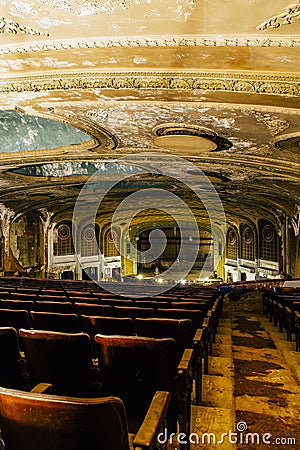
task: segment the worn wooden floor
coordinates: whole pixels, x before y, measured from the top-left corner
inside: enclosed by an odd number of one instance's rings
[[[295,343],[286,341],[285,336],[272,326],[262,313],[260,295],[257,291],[236,303],[225,300],[224,313],[220,322],[216,343],[213,349],[213,354],[210,358],[209,375],[204,375],[203,386],[203,399],[202,406],[192,406],[192,440],[191,450],[213,449],[228,450],[235,449],[260,450],[272,448],[278,450],[300,450],[300,428],[299,424],[300,410],[300,354],[295,352]]]

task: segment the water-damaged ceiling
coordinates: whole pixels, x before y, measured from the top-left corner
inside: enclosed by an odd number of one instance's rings
[[[86,177],[83,173],[71,173],[70,167],[79,167],[84,160],[95,165],[129,155],[147,151],[156,152],[158,160],[161,154],[180,156],[205,172],[219,193],[227,216],[231,221],[278,215],[284,212],[293,217],[299,204],[300,145],[300,1],[276,0],[269,2],[262,0],[64,0],[2,0],[1,5],[0,30],[0,135],[5,137],[0,146],[0,202],[16,212],[44,207],[55,213],[71,210]],[[133,174],[131,182],[122,184],[106,204],[107,215],[125,194],[146,185],[163,186],[188,198],[190,194],[177,180],[144,174]],[[55,133],[56,122],[59,130],[70,125],[78,130],[77,137],[85,133],[89,137],[78,141],[59,141],[59,132]],[[7,124],[7,117],[15,118],[14,110],[27,126],[27,134],[13,124]],[[24,170],[24,166],[46,165],[47,176],[29,176],[43,173],[41,168]],[[49,138],[55,132],[51,145],[41,135],[46,132]],[[25,146],[29,136],[33,141],[32,147]],[[197,211],[195,199],[190,198],[191,206]],[[49,132],[43,126],[53,121]],[[196,213],[200,221],[203,207]],[[67,168],[64,175],[62,163]]]

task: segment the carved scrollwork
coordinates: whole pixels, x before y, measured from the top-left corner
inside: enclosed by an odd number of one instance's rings
[[[289,127],[289,123],[286,121],[274,115],[272,115],[268,113],[264,113],[257,111],[250,111],[250,110],[246,112],[254,116],[255,116],[258,122],[261,123],[266,126],[272,136],[275,136]]]
[[[214,36],[216,35],[206,36],[199,35],[187,36],[183,35],[174,37],[165,36],[143,37],[133,37],[125,38],[117,37],[85,39],[76,39],[51,42],[43,42],[27,43],[23,42],[21,47],[17,46],[1,47],[0,54],[6,55],[8,54],[29,53],[69,49],[96,48],[94,49],[105,48],[122,48],[126,47],[130,48],[169,47],[225,47],[281,47],[293,48],[300,47],[300,41],[299,37],[295,36],[289,38],[282,36],[278,37],[272,36],[265,37],[255,36]]]
[[[43,78],[19,78],[12,81],[2,79],[0,83],[0,92],[19,92],[30,91],[35,92],[56,90],[97,89],[165,89],[173,90],[177,89],[217,91],[230,92],[240,92],[249,93],[300,97],[300,78],[296,76],[274,76],[263,75],[259,76],[248,74],[243,74],[213,73],[165,73],[129,72],[125,74],[111,73],[102,74],[98,77],[94,74],[79,74],[75,77],[71,74],[67,74],[63,77],[44,76]]]
[[[47,33],[41,32],[30,27],[22,25],[15,21],[10,19],[8,19],[2,16],[0,16],[0,33],[6,33],[17,34],[21,33],[29,35],[34,35],[39,36],[44,35],[49,36],[49,34]]]
[[[265,21],[256,28],[261,31],[272,28],[279,28],[280,26],[292,24],[295,20],[299,20],[300,18],[300,5],[299,3],[297,4],[292,4],[287,7],[284,12],[278,15],[274,16],[273,16]]]

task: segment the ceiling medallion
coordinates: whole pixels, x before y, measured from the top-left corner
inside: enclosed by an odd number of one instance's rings
[[[278,136],[277,138],[273,140],[274,145],[278,148],[282,150],[294,151],[299,152],[300,150],[300,132],[295,132],[297,133],[291,133],[283,135]]]
[[[227,150],[233,145],[229,140],[218,135],[217,133],[210,129],[196,125],[187,124],[165,123],[154,127],[152,130],[156,137],[154,139],[154,144],[159,147],[170,150],[175,150],[187,152],[195,151],[203,153],[216,151]]]

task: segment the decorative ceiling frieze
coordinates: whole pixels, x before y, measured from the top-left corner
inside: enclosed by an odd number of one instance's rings
[[[21,24],[13,20],[0,16],[0,33],[9,33],[14,35],[18,34],[22,34],[38,36],[49,36],[49,34],[44,32],[39,31],[35,29]]]
[[[81,16],[92,15],[101,13],[112,14],[120,10],[125,11],[132,7],[139,5],[143,3],[147,4],[151,4],[151,0],[38,0],[40,4],[45,4],[48,6],[66,10],[76,15]],[[196,0],[176,0],[178,12],[181,10],[181,16],[187,18],[194,10]]]
[[[275,136],[289,127],[289,123],[287,121],[275,116],[268,113],[264,113],[257,111],[246,111],[249,113],[255,116],[258,122],[261,123],[266,126],[272,136]]]
[[[41,77],[19,77],[12,80],[8,79],[0,81],[0,92],[23,92],[27,91],[36,92],[44,91],[76,89],[80,90],[93,89],[152,89],[216,91],[284,96],[300,97],[300,76],[295,76],[259,75],[232,73],[196,73],[168,72],[156,73],[141,72],[113,73],[107,72],[97,76],[93,73],[89,73],[66,74],[62,77],[58,77],[53,74]]]
[[[277,37],[273,36],[263,37],[259,35],[250,35],[246,36],[236,35],[183,35],[163,36],[130,36],[122,37],[118,36],[83,39],[63,39],[59,41],[52,40],[48,40],[44,42],[28,43],[4,45],[0,46],[0,54],[34,53],[35,52],[70,49],[101,48],[135,48],[168,47],[264,47],[270,47],[279,48],[284,47],[291,48],[300,47],[300,37],[296,36],[290,37],[281,36]],[[36,34],[41,35],[46,33],[37,32],[32,34]],[[0,24],[0,33],[1,31],[1,22]]]
[[[296,3],[298,4],[292,4],[287,7],[284,12],[283,12],[268,19],[258,26],[257,29],[261,30],[262,31],[267,29],[271,29],[278,28],[284,25],[288,25],[292,24],[295,20],[299,20],[300,18],[300,3]]]

